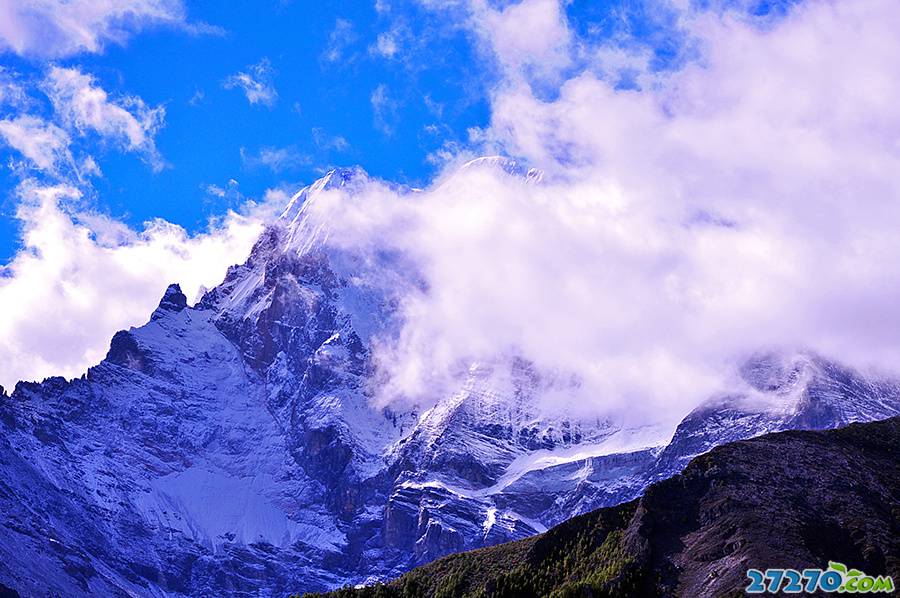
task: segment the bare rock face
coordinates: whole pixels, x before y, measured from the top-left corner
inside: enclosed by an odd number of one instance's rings
[[[326,244],[333,222],[320,222],[311,207],[323,191],[352,194],[368,180],[360,170],[337,170],[297,194],[281,216],[261,236],[246,263],[231,268],[224,281],[191,307],[177,285],[170,286],[146,325],[115,334],[106,358],[80,379],[19,383],[10,395],[0,391],[0,583],[24,595],[151,595],[284,594],[390,577],[447,554],[531,536],[575,515],[636,498],[649,483],[675,475],[694,456],[722,443],[781,429],[834,427],[852,421],[884,418],[900,412],[900,389],[891,381],[873,380],[813,354],[767,355],[747,363],[745,387],[702,406],[683,421],[673,437],[649,427],[629,428],[613,417],[588,420],[543,416],[536,408],[542,387],[539,373],[524,359],[509,357],[474,365],[454,392],[435,397],[430,409],[390,410],[373,406],[372,393],[378,382],[374,342],[400,333],[402,297],[423,284],[406,257],[386,252],[362,256]],[[538,174],[500,166],[537,184]]]
[[[151,316],[151,321],[164,316],[166,312],[173,313],[179,312],[187,307],[187,301],[186,297],[182,292],[179,284],[172,284],[167,289],[156,311]]]
[[[832,560],[875,576],[900,577],[900,533],[896,513],[900,498],[900,416],[888,420],[848,426],[830,431],[789,431],[726,444],[692,460],[683,473],[651,485],[640,499],[575,517],[538,536],[493,547],[449,556],[414,570],[392,583],[339,592],[341,597],[386,598],[414,595],[426,598],[450,595],[464,598],[489,595],[534,598],[545,596],[621,596],[625,598],[651,596],[744,596],[749,568],[826,569]]]

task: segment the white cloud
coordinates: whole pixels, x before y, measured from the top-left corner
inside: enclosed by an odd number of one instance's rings
[[[571,39],[563,8],[559,0],[523,0],[496,10],[485,0],[473,0],[473,18],[477,28],[489,42],[501,63],[512,72],[525,67],[536,69],[542,75],[566,65],[569,61],[568,49]]]
[[[224,185],[212,184],[204,184],[199,187],[208,195],[220,199],[228,200],[226,205],[237,206],[247,203],[248,199],[240,190],[240,186],[238,181],[232,178],[227,181]]]
[[[344,19],[337,19],[334,28],[330,34],[328,42],[324,51],[321,57],[324,62],[329,63],[334,63],[347,60],[346,51],[357,40],[357,35],[353,27],[352,23]]]
[[[375,127],[386,135],[392,135],[397,118],[397,102],[390,96],[390,92],[386,84],[381,83],[377,86],[370,96],[370,101],[373,110],[374,122]]]
[[[896,256],[900,254],[900,114],[895,106],[900,93],[900,6],[892,0],[860,0],[851,3],[811,2],[763,30],[736,17],[686,14],[682,24],[695,39],[702,60],[659,78],[642,91],[623,90],[588,70],[564,80],[552,100],[536,96],[520,74],[548,57],[554,77],[566,63],[570,36],[562,11],[545,2],[527,1],[499,10],[480,5],[488,19],[479,27],[508,69],[507,78],[492,92],[492,125],[473,134],[480,144],[501,148],[547,170],[542,185],[530,185],[491,169],[472,168],[444,177],[425,192],[401,199],[378,184],[356,200],[328,194],[314,206],[325,217],[339,208],[340,235],[329,235],[330,242],[367,247],[389,243],[415,259],[428,285],[402,302],[405,324],[399,339],[384,339],[377,356],[392,382],[388,392],[425,401],[463,364],[495,359],[498,351],[521,355],[570,383],[565,396],[547,395],[550,407],[602,411],[613,408],[678,416],[724,383],[731,364],[759,348],[806,346],[851,363],[897,371],[900,287]],[[218,233],[192,238],[168,225],[134,234],[109,225],[100,239],[55,206],[71,189],[28,189],[32,203],[22,211],[30,250],[20,254],[0,282],[0,353],[16,356],[0,379],[77,372],[102,354],[114,329],[143,320],[180,267],[195,289],[239,252]],[[383,127],[393,106],[387,86],[379,86],[370,98]],[[640,68],[641,58],[603,55],[610,68]],[[522,39],[514,22],[533,34],[549,27],[545,39]],[[231,238],[252,242],[251,228],[239,226]],[[44,304],[48,314],[24,314],[19,306]],[[109,308],[98,316],[95,301]]]
[[[188,104],[195,107],[203,103],[205,98],[205,94],[201,89],[197,89],[188,100]]]
[[[658,77],[653,74],[651,67],[653,55],[649,48],[636,47],[624,48],[613,45],[607,45],[591,50],[589,58],[596,73],[601,77],[614,83],[630,78],[635,85],[641,89],[648,89]]]
[[[575,44],[568,24],[564,7],[565,3],[560,0],[521,0],[514,2],[497,3],[490,0],[417,0],[428,9],[444,11],[447,19],[462,23],[477,35],[486,54],[493,57],[501,66],[505,76],[509,78],[553,83],[559,81],[561,71],[570,65]]]
[[[735,16],[694,15],[685,23],[698,45],[702,60],[663,77],[645,91],[625,91],[589,72],[578,73],[563,84],[556,99],[535,96],[530,86],[512,77],[494,91],[492,125],[482,133],[488,142],[547,170],[543,184],[529,185],[492,170],[472,168],[448,177],[412,200],[377,186],[359,200],[339,201],[341,235],[330,235],[331,242],[361,246],[389,242],[413,257],[422,269],[428,291],[410,296],[403,304],[406,324],[398,341],[386,341],[378,354],[397,394],[428,401],[446,378],[473,360],[490,361],[502,351],[526,356],[542,370],[576,382],[563,396],[550,398],[552,408],[610,409],[678,416],[727,382],[731,366],[752,351],[804,346],[859,366],[899,372],[900,234],[900,114],[895,105],[900,93],[900,6],[892,0],[862,0],[851,3],[811,2],[763,29]],[[317,206],[327,217],[330,199]]]
[[[377,36],[375,44],[370,49],[371,52],[386,58],[390,59],[395,57],[399,50],[399,45],[397,37],[394,32],[389,31],[381,33]]]
[[[56,114],[61,123],[82,133],[93,132],[114,143],[123,150],[136,152],[142,155],[155,170],[161,169],[164,163],[156,148],[154,138],[164,121],[165,111],[162,106],[150,108],[139,97],[127,96],[113,101],[90,74],[86,74],[75,68],[63,68],[54,66],[50,70],[44,83],[45,91],[53,104]]]
[[[210,195],[221,198],[225,197],[227,192],[224,188],[218,185],[213,184],[209,184],[202,188]]]
[[[425,30],[420,31],[416,34],[405,19],[398,18],[394,20],[389,29],[378,34],[374,42],[369,47],[368,51],[370,55],[390,60],[395,60],[401,62],[408,72],[413,73],[422,68],[423,65],[416,61],[416,57],[427,48],[432,41],[433,31]]]
[[[239,89],[243,91],[248,101],[252,104],[261,104],[271,108],[276,103],[278,96],[277,92],[272,83],[272,79],[274,75],[274,70],[266,57],[256,64],[249,66],[246,72],[242,71],[227,78],[222,85],[227,89]]]
[[[245,167],[255,168],[261,166],[269,169],[276,173],[294,169],[309,164],[309,158],[301,153],[296,147],[274,147],[268,146],[262,148],[255,154],[248,152],[244,147],[240,148],[240,153],[242,161]]]
[[[102,172],[92,155],[86,155],[81,161],[79,172],[79,176],[87,175],[100,177],[102,176]]]
[[[125,97],[114,100],[99,86],[93,77],[75,69],[51,67],[43,81],[36,86],[29,86],[29,92],[39,87],[51,101],[55,111],[46,117],[29,114],[30,110],[39,108],[40,104],[18,83],[16,74],[0,69],[0,103],[6,102],[14,110],[14,114],[0,121],[0,141],[20,153],[24,160],[10,160],[11,166],[25,176],[30,176],[28,170],[35,169],[58,180],[85,183],[85,176],[101,176],[101,171],[93,156],[84,152],[81,142],[85,136],[95,134],[121,150],[137,152],[157,170],[164,164],[155,146],[154,137],[164,120],[164,111],[161,107],[150,108],[138,97]]]
[[[48,57],[60,57],[84,52],[99,53],[107,43],[123,44],[133,32],[155,25],[189,27],[185,21],[185,12],[180,0],[0,0],[0,50],[5,48],[21,55],[34,55]]]
[[[56,173],[60,162],[67,162],[70,166],[74,164],[69,147],[71,140],[67,132],[59,127],[40,118],[29,115],[21,115],[14,118],[0,120],[0,137],[10,146],[22,154],[35,167],[49,173]]]
[[[322,127],[314,127],[311,131],[313,140],[317,147],[326,150],[333,150],[339,152],[344,152],[350,149],[350,145],[346,138],[340,135],[328,135]]]
[[[4,67],[0,66],[0,106],[9,106],[21,109],[27,106],[30,101],[24,87],[18,79],[18,74]]]
[[[60,205],[79,199],[79,190],[65,185],[46,187],[27,180],[19,189],[22,201],[18,214],[23,226],[23,248],[6,267],[0,281],[0,355],[0,384],[10,387],[19,379],[39,379],[51,375],[77,376],[104,357],[110,339],[117,330],[145,323],[169,283],[178,282],[191,301],[203,286],[210,287],[221,281],[228,266],[243,261],[261,231],[261,212],[242,215],[231,212],[205,232],[192,236],[178,226],[159,220],[146,223],[142,231],[134,231],[118,221],[94,214],[74,214]],[[36,310],[22,306],[40,306]]]

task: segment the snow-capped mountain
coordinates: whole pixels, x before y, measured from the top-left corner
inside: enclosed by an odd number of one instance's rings
[[[177,285],[170,286],[146,325],[115,334],[105,359],[79,379],[18,384],[12,394],[0,393],[0,584],[24,595],[273,595],[319,590],[391,576],[448,553],[525,537],[587,510],[634,498],[651,482],[676,474],[691,457],[724,442],[788,428],[825,428],[900,414],[900,386],[891,380],[875,380],[810,353],[770,353],[747,360],[736,391],[715,398],[689,414],[674,432],[652,426],[627,426],[614,416],[586,420],[542,415],[535,405],[546,383],[528,360],[513,356],[472,365],[455,391],[434,397],[429,409],[377,407],[371,396],[379,381],[372,343],[399,331],[403,295],[422,286],[414,265],[391,250],[361,255],[326,243],[336,224],[319,219],[309,206],[329,191],[352,196],[368,179],[360,170],[336,170],[296,195],[256,244],[247,262],[231,268],[224,281],[191,307]],[[502,167],[507,173],[539,184],[541,174],[504,161],[486,160],[469,167]]]

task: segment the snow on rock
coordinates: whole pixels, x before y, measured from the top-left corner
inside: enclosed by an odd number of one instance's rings
[[[158,478],[151,483],[151,490],[144,499],[136,502],[147,518],[156,518],[157,524],[162,527],[178,531],[213,550],[227,542],[250,544],[260,542],[282,547],[300,541],[313,546],[334,551],[339,550],[345,542],[344,535],[326,520],[322,520],[313,525],[289,519],[285,511],[272,502],[277,495],[277,482],[272,476],[264,474],[246,478],[233,477],[210,467],[192,466],[185,470]]]
[[[403,321],[396,307],[410,288],[422,288],[414,269],[399,255],[361,256],[326,243],[341,223],[314,218],[310,207],[322,193],[354,194],[370,180],[360,169],[336,170],[294,196],[279,219],[263,232],[246,263],[230,268],[224,281],[190,307],[177,285],[170,286],[146,325],[115,334],[105,359],[79,379],[50,378],[40,383],[19,383],[11,394],[0,393],[0,583],[25,595],[106,596],[286,595],[387,578],[448,553],[525,537],[585,511],[635,498],[651,482],[677,473],[692,456],[729,441],[787,428],[825,428],[900,414],[900,387],[892,380],[874,379],[808,352],[759,354],[747,361],[734,388],[691,412],[674,431],[653,426],[629,427],[613,415],[589,420],[541,412],[537,407],[548,382],[527,360],[507,354],[473,366],[455,390],[432,398],[430,410],[393,411],[373,406],[371,395],[379,377],[372,353],[374,339],[398,333]],[[490,158],[470,163],[467,168],[492,167],[537,184],[541,174],[504,159]]]

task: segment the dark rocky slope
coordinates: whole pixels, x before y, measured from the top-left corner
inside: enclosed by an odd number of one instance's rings
[[[888,574],[900,580],[900,417],[884,421],[852,425],[833,431],[788,431],[724,445],[694,459],[682,474],[651,486],[642,498],[616,507],[601,509],[569,520],[543,534],[520,541],[450,556],[416,569],[389,585],[333,592],[330,597],[416,597],[585,596],[742,596],[748,568],[826,568],[829,560],[840,561],[874,575]]]

